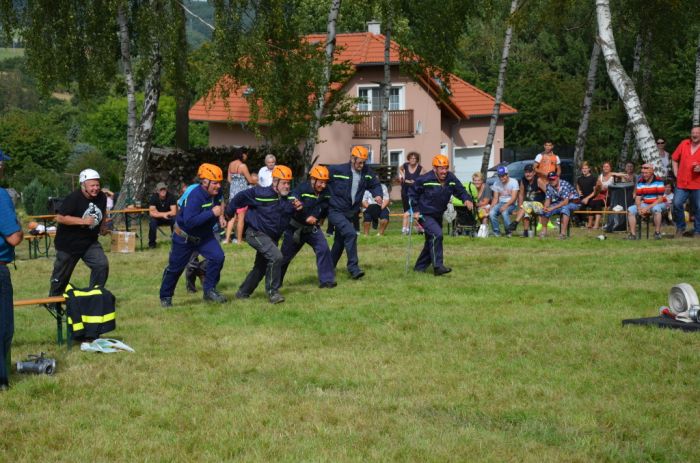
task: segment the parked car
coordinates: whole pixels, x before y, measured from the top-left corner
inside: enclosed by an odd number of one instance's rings
[[[487,178],[487,183],[490,187],[498,178],[495,173],[495,172],[499,166],[507,166],[510,177],[516,179],[519,183],[524,177],[524,169],[526,165],[534,164],[534,160],[523,160],[509,163],[505,162],[500,163],[488,169],[489,172],[494,172],[494,174]],[[561,178],[574,185],[574,164],[573,159],[565,159],[561,159]]]

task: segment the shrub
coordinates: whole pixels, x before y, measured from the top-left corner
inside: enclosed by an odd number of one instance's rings
[[[36,178],[27,185],[22,194],[22,200],[25,210],[28,215],[40,215],[48,213],[48,199],[51,194],[51,188],[43,184]]]

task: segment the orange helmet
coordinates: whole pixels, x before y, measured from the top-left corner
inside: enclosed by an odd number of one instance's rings
[[[329,180],[329,171],[327,167],[323,166],[314,166],[310,171],[309,175],[310,177],[318,180],[327,181]]]
[[[365,146],[357,145],[352,148],[351,153],[353,157],[355,157],[359,158],[363,160],[367,160],[368,158],[369,152],[368,150]]]
[[[273,169],[272,173],[272,177],[283,180],[289,180],[291,181],[293,177],[291,169],[289,167],[282,165],[276,165]]]
[[[223,179],[223,173],[221,168],[213,164],[204,163],[199,166],[198,170],[197,175],[200,179],[207,179],[211,181],[216,181],[221,182]]]
[[[434,167],[449,167],[449,160],[445,155],[439,154],[435,156],[434,157],[432,163],[433,168]]]

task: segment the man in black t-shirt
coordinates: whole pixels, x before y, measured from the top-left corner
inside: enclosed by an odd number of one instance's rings
[[[107,258],[98,240],[98,235],[108,233],[106,225],[109,220],[106,216],[106,196],[100,189],[100,175],[93,169],[85,169],[79,174],[80,188],[67,196],[63,201],[56,217],[56,221],[58,225],[55,239],[56,259],[51,279],[50,296],[62,295],[78,261],[82,259],[91,271],[89,286],[104,286],[108,278],[109,266]]]
[[[177,211],[177,198],[168,191],[165,183],[161,182],[156,185],[156,192],[152,194],[149,200],[149,213],[150,217],[149,228],[149,248],[156,248],[156,237],[158,225],[168,225],[171,229],[171,234]]]

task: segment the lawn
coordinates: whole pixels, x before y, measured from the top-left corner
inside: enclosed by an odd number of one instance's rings
[[[135,354],[90,354],[56,347],[53,320],[39,307],[17,309],[13,361],[43,350],[58,359],[58,372],[52,377],[13,375],[11,392],[0,394],[0,454],[3,461],[608,461],[699,461],[700,423],[698,409],[700,333],[621,326],[621,319],[655,315],[672,285],[686,281],[700,291],[700,240],[687,238],[628,242],[619,233],[602,242],[583,230],[575,230],[570,240],[446,238],[446,261],[455,271],[443,277],[405,272],[407,242],[394,222],[387,237],[360,237],[360,260],[367,277],[355,282],[340,268],[337,289],[317,289],[313,255],[307,248],[292,265],[282,292],[288,301],[272,307],[259,289],[250,300],[210,306],[178,286],[172,309],[164,310],[158,304],[158,287],[170,244],[162,242],[156,250],[124,254],[109,254],[111,270],[108,286],[118,297],[117,330],[111,334],[137,349]],[[52,259],[19,260],[13,274],[16,299],[40,296],[47,292]],[[252,264],[253,252],[248,246],[229,245],[220,288],[230,299]],[[81,263],[72,281],[84,285],[88,274]],[[412,261],[422,245],[421,237],[413,237]]]

